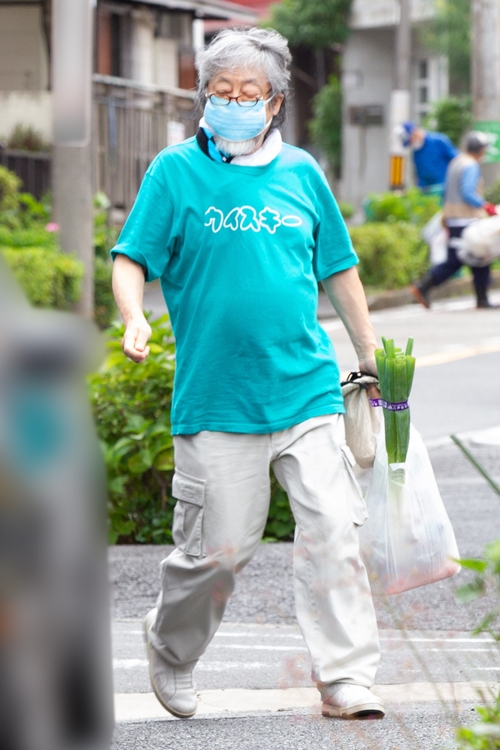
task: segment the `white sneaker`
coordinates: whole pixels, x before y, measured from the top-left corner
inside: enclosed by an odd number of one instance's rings
[[[186,667],[171,667],[156,650],[150,640],[150,630],[156,618],[157,609],[152,609],[144,619],[144,637],[150,669],[150,679],[153,690],[158,700],[165,709],[178,718],[188,718],[194,715],[197,709],[197,698],[193,678],[193,664]]]
[[[385,714],[385,708],[381,699],[375,695],[366,687],[344,683],[338,683],[338,686],[333,686],[333,692],[322,704],[322,716],[333,717],[347,719],[382,719]]]

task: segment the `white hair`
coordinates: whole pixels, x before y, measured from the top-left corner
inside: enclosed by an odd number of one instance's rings
[[[257,71],[265,76],[271,87],[272,95],[283,94],[285,98],[277,115],[273,117],[272,128],[281,125],[285,118],[285,105],[290,77],[291,56],[286,39],[277,32],[272,30],[249,27],[250,28],[224,29],[215,37],[207,48],[198,52],[196,59],[196,66],[198,73],[198,93],[200,104],[204,99],[204,95],[211,79],[224,70],[245,71]]]

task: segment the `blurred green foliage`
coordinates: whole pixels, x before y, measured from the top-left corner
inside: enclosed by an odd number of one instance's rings
[[[29,125],[17,123],[7,140],[7,148],[14,150],[20,150],[34,152],[46,152],[50,150],[50,144],[44,138],[41,132]]]
[[[354,215],[355,211],[354,206],[347,202],[340,201],[338,204],[342,217],[346,220],[350,219]]]
[[[347,38],[349,31],[348,24],[350,12],[353,0],[283,0],[282,2],[271,5],[271,19],[263,25],[274,28],[286,38],[291,46],[306,45],[318,50],[328,47],[336,43],[343,43]]]
[[[102,371],[90,377],[90,394],[99,437],[103,446],[108,472],[110,542],[171,543],[171,526],[173,506],[171,498],[171,482],[173,470],[173,451],[169,418],[175,367],[175,345],[167,315],[158,320],[150,322],[153,331],[150,343],[150,355],[143,364],[137,364],[126,358],[121,349],[121,341],[124,331],[123,325],[115,323],[109,331],[109,356]]]
[[[420,230],[416,225],[402,221],[386,223],[368,223],[349,229],[354,248],[358,254],[360,262],[359,269],[361,279],[364,285],[380,289],[398,289],[406,286],[412,281],[420,277],[426,270],[428,266],[428,247],[421,237]]]
[[[496,600],[496,606],[481,621],[473,632],[474,635],[485,634],[489,635],[497,645],[500,644],[500,538],[486,545],[483,558],[460,560],[461,566],[473,574],[472,580],[457,590],[458,597],[462,602],[469,603],[488,593],[493,593]],[[492,695],[487,693],[482,697],[490,705],[475,707],[479,717],[479,721],[471,726],[459,728],[456,734],[460,750],[498,750],[500,746],[500,693],[492,703]]]
[[[423,125],[426,128],[447,135],[454,144],[458,147],[463,136],[467,131],[471,129],[473,121],[471,96],[455,97],[450,96],[434,102],[431,106],[430,112],[424,120]]]
[[[423,46],[431,49],[447,58],[451,92],[461,95],[470,92],[471,74],[471,45],[472,33],[471,0],[434,0],[434,16],[426,23],[420,26],[420,35]]]
[[[434,195],[425,195],[417,188],[412,188],[403,193],[389,192],[369,195],[363,206],[367,220],[371,222],[407,222],[422,227],[441,209],[439,197]]]
[[[50,196],[45,196],[39,202],[31,194],[19,192],[21,182],[17,176],[0,165],[0,250],[32,305],[68,310],[73,309],[80,299],[83,266],[74,256],[61,252],[56,224],[51,223]],[[109,251],[116,241],[118,231],[109,225],[108,218],[109,201],[103,193],[97,193],[94,197],[94,238],[95,260],[94,268],[95,320],[102,329],[108,327],[117,313],[111,287],[112,264],[109,257]]]
[[[486,200],[496,205],[500,204],[500,178],[495,183],[486,189],[484,193],[484,196]]]
[[[332,75],[329,79],[327,85],[323,86],[319,92],[312,100],[313,117],[308,123],[309,132],[313,143],[324,152],[334,175],[338,178],[341,172],[342,144],[341,134],[342,130],[342,92],[339,79]]]
[[[7,263],[29,300],[35,306],[69,310],[73,309],[80,297],[81,283],[83,276],[83,265],[73,257],[51,248],[43,247],[28,247],[18,248],[0,247]]]

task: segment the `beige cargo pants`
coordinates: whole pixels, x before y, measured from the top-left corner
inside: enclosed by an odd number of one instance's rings
[[[367,518],[365,504],[353,474],[348,450],[345,446],[343,417],[337,414],[310,419],[288,429],[270,434],[241,434],[204,431],[196,434],[174,437],[175,465],[172,494],[176,499],[173,532],[176,548],[162,564],[162,586],[158,601],[158,612],[152,635],[155,646],[172,666],[194,664],[207,648],[222,620],[226,602],[234,588],[235,575],[252,557],[262,537],[268,513],[270,494],[269,467],[273,467],[276,476],[288,494],[296,523],[294,551],[294,581],[297,618],[312,660],[312,676],[324,698],[328,693],[328,686],[337,681],[371,687],[380,657],[376,620],[366,570],[360,558],[357,527]]]

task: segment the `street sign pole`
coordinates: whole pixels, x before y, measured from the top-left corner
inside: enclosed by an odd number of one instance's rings
[[[390,155],[389,186],[391,190],[399,190],[404,189],[406,181],[406,172],[407,150],[403,147],[399,136],[397,132],[402,123],[410,119],[411,107],[411,25],[410,0],[400,0],[400,19],[396,31],[396,51],[395,68],[396,74],[395,87],[391,94],[390,115],[389,119],[390,133],[389,151]]]
[[[93,33],[93,12],[94,0],[52,0],[52,56],[51,75],[53,122],[53,195],[54,219],[59,224],[61,245],[64,252],[75,254],[84,265],[85,272],[79,309],[81,314],[90,319],[93,315],[93,223],[91,155],[92,67]]]
[[[490,143],[484,163],[483,171],[486,183],[491,184],[500,177],[500,5],[498,0],[472,0],[472,11],[473,43],[472,48],[472,84],[474,128],[489,135]]]

